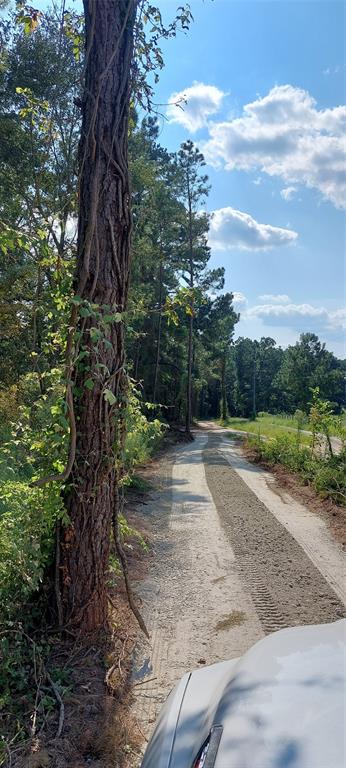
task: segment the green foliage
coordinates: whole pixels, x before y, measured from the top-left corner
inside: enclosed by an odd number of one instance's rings
[[[125,477],[125,482],[129,483],[133,471],[136,466],[146,461],[158,447],[164,434],[167,426],[157,418],[149,420],[142,409],[146,408],[149,412],[154,409],[151,403],[142,403],[139,395],[139,391],[131,383],[130,385],[128,401],[126,413],[127,431],[125,447],[124,466],[126,474]]]
[[[336,417],[333,411],[332,403],[327,400],[323,400],[320,396],[320,391],[319,387],[311,388],[312,397],[312,401],[309,414],[309,422],[313,437],[313,448],[316,442],[322,437],[325,441],[331,456],[333,456],[333,451],[331,439],[332,435],[343,435],[343,429],[340,417]]]
[[[249,419],[232,417],[228,418],[223,422],[223,426],[238,430],[245,432],[256,434],[260,433],[263,437],[278,437],[293,433],[297,439],[299,437],[300,442],[310,444],[311,437],[301,432],[302,428],[309,429],[309,424],[306,416],[303,422],[294,417],[287,415],[278,416],[264,412],[260,412],[255,420]]]
[[[261,440],[259,436],[255,438],[249,438],[249,444],[256,452],[259,457],[270,464],[281,464],[291,472],[296,473],[300,476],[304,484],[310,484],[322,498],[330,498],[341,504],[346,505],[346,453],[344,448],[339,455],[325,457],[312,452],[310,447],[300,444],[299,435],[279,435],[270,440]]]
[[[12,618],[17,615],[21,605],[32,598],[33,593],[40,590],[47,566],[51,563],[54,543],[54,532],[57,519],[64,516],[62,503],[58,489],[52,486],[45,490],[30,488],[28,483],[16,479],[3,482],[0,492],[0,614],[4,617]]]
[[[147,552],[148,547],[142,535],[132,526],[128,522],[125,516],[121,515],[119,520],[120,532],[123,540],[125,549],[132,549],[132,546],[129,540],[134,539],[138,542],[143,550]]]
[[[21,604],[29,602],[34,594],[40,591],[44,578],[53,558],[55,526],[58,520],[67,522],[59,486],[52,483],[41,489],[31,487],[31,482],[41,474],[52,470],[61,471],[67,447],[67,431],[66,409],[60,369],[53,369],[43,374],[44,392],[40,391],[38,373],[26,374],[11,391],[15,407],[4,410],[2,424],[4,440],[0,450],[0,611],[2,618],[17,616]]]
[[[330,400],[334,412],[339,412],[344,400],[344,384],[345,366],[343,362],[336,359],[334,355],[326,349],[325,344],[321,342],[314,333],[306,333],[301,335],[300,340],[294,345],[288,347],[283,356],[281,367],[274,382],[277,393],[277,403],[281,402],[281,409],[293,411],[298,408],[308,414],[311,396],[311,389],[318,387],[321,398]]]
[[[25,34],[28,35],[35,31],[38,26],[40,18],[43,15],[40,11],[25,3],[25,0],[16,0],[16,10],[17,8],[16,23],[20,26],[22,26]]]
[[[138,11],[135,26],[135,55],[133,63],[133,85],[134,95],[141,107],[150,112],[153,107],[154,88],[152,83],[157,84],[159,77],[158,72],[164,68],[164,60],[161,45],[163,41],[176,37],[178,31],[187,32],[193,19],[189,4],[179,6],[174,19],[168,24],[163,22],[160,8],[145,0],[141,0],[138,4]]]
[[[39,603],[31,614],[30,620],[8,622],[0,628],[0,726],[2,735],[0,742],[0,766],[8,765],[8,743],[14,748],[40,732],[50,714],[56,710],[57,704],[51,681],[62,698],[72,691],[71,680],[71,671],[68,667],[60,668],[52,664],[49,668],[49,679],[47,675],[47,669],[54,646],[53,636],[50,641],[40,625],[40,610],[43,606]]]

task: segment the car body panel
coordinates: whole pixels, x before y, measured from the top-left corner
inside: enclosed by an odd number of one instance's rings
[[[255,645],[240,659],[221,663],[197,670],[184,678],[173,691],[173,698],[166,702],[165,715],[161,716],[153,737],[155,752],[150,742],[141,768],[191,768],[199,750],[213,725],[223,725],[223,731],[214,768],[344,768],[346,764],[345,734],[346,688],[346,619],[332,624],[298,627],[280,631],[266,637]],[[161,751],[163,732],[171,745],[171,753]]]
[[[168,768],[172,756],[177,726],[184,697],[191,675],[189,672],[182,678],[171,692],[161,710],[154,730],[140,768],[163,768]]]

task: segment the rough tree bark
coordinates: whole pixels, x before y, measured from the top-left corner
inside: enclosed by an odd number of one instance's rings
[[[62,532],[60,555],[60,573],[63,616],[65,622],[86,632],[105,626],[107,622],[107,608],[106,579],[112,518],[116,506],[117,476],[116,462],[118,454],[124,378],[124,340],[122,323],[110,318],[115,313],[122,313],[126,307],[128,290],[131,219],[127,153],[130,80],[136,0],[84,0],[86,43],[85,82],[82,104],[82,130],[80,144],[80,181],[77,266],[75,289],[76,298],[91,303],[95,315],[78,316],[73,353],[83,351],[83,362],[70,367],[76,431],[74,461],[65,496],[70,523]]]

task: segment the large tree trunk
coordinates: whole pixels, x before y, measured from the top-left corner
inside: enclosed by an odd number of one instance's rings
[[[124,384],[124,345],[123,326],[113,314],[123,312],[127,304],[131,222],[127,151],[130,80],[136,0],[84,0],[86,43],[85,83],[82,107],[82,131],[80,145],[80,181],[77,270],[75,285],[76,303],[81,298],[82,306],[74,341],[74,353],[83,352],[83,359],[71,367],[71,374],[76,435],[75,457],[65,496],[70,523],[62,532],[60,559],[61,589],[64,621],[86,632],[107,625],[106,583],[112,516],[115,510],[118,457],[123,404],[122,399]]]

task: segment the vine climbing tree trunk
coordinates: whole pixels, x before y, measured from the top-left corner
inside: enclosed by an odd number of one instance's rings
[[[117,478],[123,416],[125,379],[124,368],[124,339],[121,315],[126,307],[128,290],[131,219],[127,153],[130,80],[136,0],[83,0],[85,17],[86,55],[84,93],[82,101],[82,130],[80,144],[80,179],[77,268],[75,282],[75,300],[70,332],[71,357],[67,367],[71,395],[69,410],[71,431],[75,430],[75,447],[72,467],[65,493],[66,507],[70,522],[62,531],[60,551],[60,583],[64,622],[86,632],[105,626],[107,621],[107,605],[106,582],[111,527],[117,496]]]

